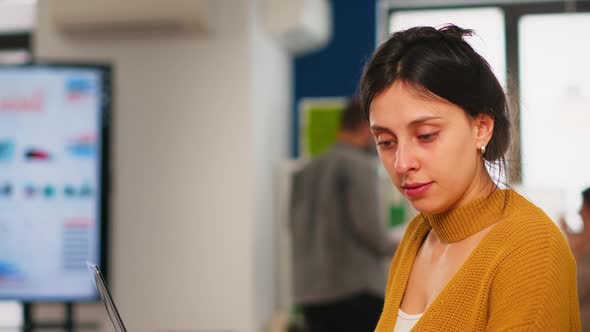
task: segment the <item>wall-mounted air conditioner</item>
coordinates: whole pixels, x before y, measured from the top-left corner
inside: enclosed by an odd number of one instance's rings
[[[332,34],[332,24],[331,5],[329,0],[262,0],[262,12],[263,22],[266,29],[280,45],[291,53],[296,55],[300,55],[323,47],[329,42]]]
[[[58,27],[65,32],[137,31],[153,30],[176,31],[180,30],[193,31],[206,31],[209,25],[209,0],[100,0],[96,1],[76,0],[52,0],[52,14]]]

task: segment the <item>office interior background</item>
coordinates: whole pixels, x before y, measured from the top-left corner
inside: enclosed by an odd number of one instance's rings
[[[515,142],[508,157],[509,171],[501,176],[545,210],[555,220],[563,213],[573,230],[582,227],[576,213],[581,203],[580,191],[590,185],[590,156],[586,151],[590,136],[590,46],[586,35],[590,28],[590,1],[363,0],[136,0],[132,1],[0,0],[0,62],[7,65],[32,61],[109,63],[113,69],[113,100],[111,120],[108,268],[108,283],[123,318],[130,331],[282,331],[293,313],[289,297],[289,255],[285,228],[288,174],[304,156],[302,112],[304,102],[338,101],[355,93],[363,65],[377,45],[393,31],[413,26],[453,23],[476,31],[470,42],[488,61],[509,95],[516,121]],[[110,321],[101,303],[93,301],[74,304],[74,324],[90,323],[89,331],[111,331]],[[0,330],[18,330],[23,323],[23,305],[17,301],[1,301],[0,306]],[[37,321],[62,321],[66,311],[61,303],[36,303],[30,315]],[[0,227],[0,241],[10,235]],[[26,249],[42,258],[42,250]]]

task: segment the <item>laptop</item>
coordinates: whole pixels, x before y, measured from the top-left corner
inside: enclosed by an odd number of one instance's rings
[[[116,332],[127,332],[127,331],[119,313],[107,287],[105,280],[97,265],[87,263],[87,264],[93,275],[94,281],[98,291],[100,297],[105,307],[111,321],[114,327]]]

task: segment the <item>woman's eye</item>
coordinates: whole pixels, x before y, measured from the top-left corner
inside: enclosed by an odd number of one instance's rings
[[[422,134],[424,135],[418,135],[418,139],[425,142],[433,140],[438,134],[438,132],[434,132],[436,133]]]
[[[378,144],[377,145],[383,148],[388,148],[393,146],[394,144],[394,142],[392,141],[380,141],[376,143]]]

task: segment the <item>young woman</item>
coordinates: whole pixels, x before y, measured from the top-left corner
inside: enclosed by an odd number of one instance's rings
[[[512,330],[555,331],[580,331],[580,321],[576,291],[576,267],[566,240],[556,225],[538,208],[511,189],[500,189],[487,171],[486,162],[498,166],[505,165],[504,156],[509,146],[510,134],[506,98],[488,63],[463,40],[471,31],[451,25],[442,28],[418,27],[393,34],[375,53],[366,65],[361,82],[361,98],[378,148],[379,156],[394,184],[420,213],[409,225],[392,261],[383,311],[376,331],[503,331]]]

